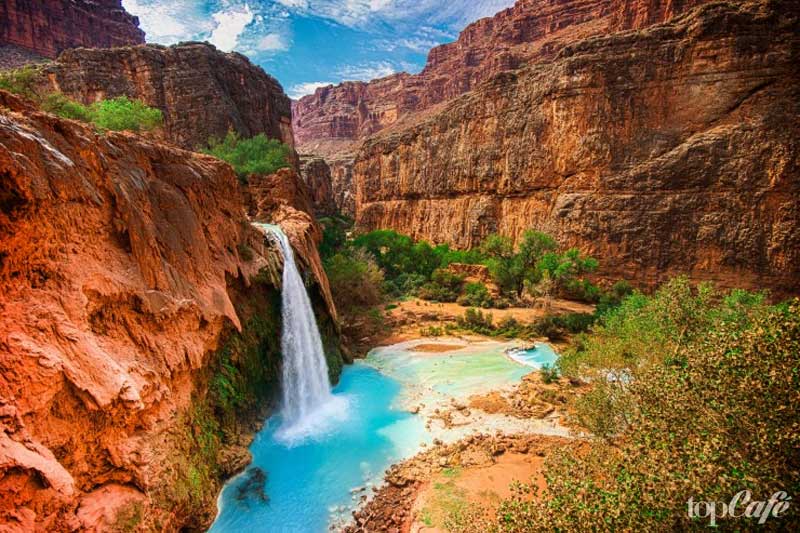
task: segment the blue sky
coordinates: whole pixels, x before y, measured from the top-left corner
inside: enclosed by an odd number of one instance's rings
[[[207,40],[226,51],[235,50],[248,56],[280,81],[289,95],[296,98],[312,92],[316,87],[348,80],[368,80],[401,71],[418,72],[424,65],[428,50],[435,45],[454,40],[460,30],[469,23],[514,4],[514,0],[122,0],[126,9],[139,17],[148,42],[171,44],[188,40]]]

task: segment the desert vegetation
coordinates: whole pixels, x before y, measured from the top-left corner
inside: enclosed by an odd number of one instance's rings
[[[591,448],[579,453],[569,447],[551,457],[546,466],[547,489],[543,491],[524,485],[517,486],[515,496],[500,503],[495,521],[480,520],[480,509],[452,515],[449,527],[454,531],[498,531],[507,532],[573,530],[575,524],[591,524],[594,530],[633,530],[666,531],[708,528],[708,518],[688,518],[687,500],[726,502],[742,490],[751,491],[753,500],[765,500],[778,490],[795,495],[800,487],[800,417],[795,407],[800,399],[800,300],[771,306],[764,294],[740,290],[720,291],[706,284],[695,285],[679,277],[661,287],[652,297],[634,292],[600,319],[591,332],[581,336],[558,361],[558,371],[572,379],[592,382],[592,390],[575,403],[577,422],[591,433]],[[718,526],[725,528],[734,524],[718,517]],[[790,505],[788,513],[797,513]]]
[[[42,92],[37,88],[38,70],[34,67],[29,66],[0,73],[0,88],[26,98],[42,110],[67,119],[77,120],[91,124],[101,131],[125,131],[142,132],[151,131],[163,125],[163,116],[161,110],[148,106],[139,100],[122,96],[98,101],[87,105],[69,98],[58,92]]]
[[[225,161],[231,165],[242,183],[247,183],[247,176],[254,174],[271,174],[282,168],[289,167],[290,148],[278,140],[268,138],[264,133],[248,138],[242,138],[234,130],[229,130],[225,137],[221,139],[213,138],[209,140],[208,146],[201,151]]]

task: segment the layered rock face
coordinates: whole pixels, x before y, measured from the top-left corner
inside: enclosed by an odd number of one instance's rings
[[[707,0],[519,0],[514,6],[470,25],[461,33],[457,41],[436,47],[431,50],[424,70],[417,75],[401,73],[369,82],[350,82],[318,89],[315,94],[304,97],[294,104],[293,125],[300,152],[327,156],[341,152],[354,141],[376,133],[412,113],[425,110],[466,92],[500,72],[516,69],[526,64],[551,58],[567,44],[586,37],[642,27],[666,20]]]
[[[67,51],[44,69],[44,89],[61,92],[74,99],[87,103],[123,95],[140,99],[149,105],[161,109],[164,115],[164,132],[167,140],[189,150],[205,146],[211,137],[223,137],[231,128],[245,138],[263,133],[290,146],[295,145],[291,125],[291,105],[280,84],[241,54],[221,52],[208,43],[187,43],[169,47],[150,45],[107,49],[78,49]]]
[[[279,365],[280,299],[275,283],[280,253],[249,225],[236,177],[230,167],[216,159],[122,133],[97,134],[92,128],[33,111],[17,99],[0,90],[0,338],[0,529],[15,531],[107,531],[122,528],[167,531],[205,527],[214,514],[214,500],[222,478],[246,461],[242,447],[227,441],[220,429],[234,423],[251,405],[219,401],[219,376],[242,394],[268,397],[275,392]],[[302,263],[310,266],[320,294],[330,296],[314,245],[319,232],[308,214],[295,212],[286,229]],[[336,309],[320,320],[331,324]],[[272,188],[270,196],[278,198],[282,189]]]
[[[318,215],[330,215],[336,213],[337,209],[332,186],[331,168],[324,159],[317,157],[300,157],[300,173],[310,195],[310,200],[313,206],[313,211]]]
[[[600,259],[602,276],[651,284],[680,272],[732,286],[770,287],[779,292],[795,292],[800,284],[800,173],[798,169],[800,30],[795,2],[765,0],[740,4],[714,3],[698,8],[663,25],[579,41],[563,48],[557,58],[498,76],[407,128],[396,126],[366,141],[356,158],[354,173],[356,223],[362,228],[393,228],[420,238],[466,247],[476,245],[487,233],[497,231],[517,238],[530,226],[556,235],[565,245],[576,246]],[[618,12],[634,26],[664,16],[659,9]]]
[[[19,46],[45,57],[56,58],[63,50],[79,47],[104,48],[140,44],[145,43],[145,34],[139,27],[139,20],[125,11],[120,0],[8,0],[0,3],[0,44],[9,44]]]

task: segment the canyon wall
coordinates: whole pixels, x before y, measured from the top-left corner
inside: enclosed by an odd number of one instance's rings
[[[397,124],[364,141],[354,161],[355,218],[360,229],[392,228],[415,237],[467,247],[476,245],[487,233],[498,231],[517,238],[530,226],[556,235],[565,245],[576,246],[600,259],[602,277],[627,278],[649,286],[679,272],[731,286],[769,287],[778,292],[795,292],[800,284],[800,172],[798,168],[800,31],[796,2],[763,0],[743,3],[714,2],[698,8],[667,23],[566,44],[554,59],[499,75],[442,107],[408,124]],[[613,12],[635,27],[664,15],[657,9]]]
[[[519,0],[514,6],[469,25],[454,42],[435,47],[430,51],[426,65],[418,75],[400,73],[368,82],[346,82],[336,86],[324,87],[294,103],[293,124],[300,153],[329,156],[347,149],[353,141],[365,138],[403,119],[407,115],[429,109],[440,103],[469,91],[478,84],[501,72],[516,69],[526,64],[553,58],[565,45],[581,39],[627,29],[635,29],[666,20],[708,0]]]
[[[140,99],[149,105],[161,109],[164,115],[164,134],[166,140],[187,149],[205,146],[211,137],[223,137],[230,128],[246,138],[262,133],[293,147],[294,137],[291,126],[291,104],[279,83],[240,53],[225,53],[206,43],[185,43],[169,47],[149,45],[103,49],[75,49],[64,52],[59,59],[43,68],[43,90],[58,91],[74,99],[87,103],[123,95]]]
[[[198,530],[206,527],[215,514],[215,499],[222,480],[247,464],[247,424],[262,419],[277,389],[280,360],[280,252],[252,228],[246,216],[246,203],[231,167],[216,159],[125,133],[96,133],[91,127],[35,111],[20,100],[0,90],[0,429],[0,529],[14,531]],[[342,365],[335,338],[335,313],[316,249],[320,231],[296,194],[282,197],[294,176],[286,176],[255,194],[270,198],[302,264],[310,270],[313,298],[332,361]]]
[[[139,20],[125,11],[120,0],[6,0],[0,4],[0,43],[17,46],[49,58],[56,58],[63,50],[79,47],[103,48],[139,44],[145,43],[145,34],[139,27]]]
[[[306,157],[300,156],[300,174],[311,195],[310,200],[313,206],[313,210],[319,216],[326,216],[334,214],[338,211],[333,192],[331,169],[327,162],[323,158],[315,157]]]

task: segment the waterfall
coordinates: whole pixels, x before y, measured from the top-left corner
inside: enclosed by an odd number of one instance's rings
[[[334,397],[331,391],[327,364],[320,334],[309,297],[295,261],[292,248],[287,237],[279,226],[255,223],[255,226],[267,235],[271,235],[278,241],[284,260],[282,283],[282,330],[281,347],[283,356],[282,377],[281,434],[287,442],[294,442],[319,432],[333,420],[340,418],[344,411],[343,399]]]

